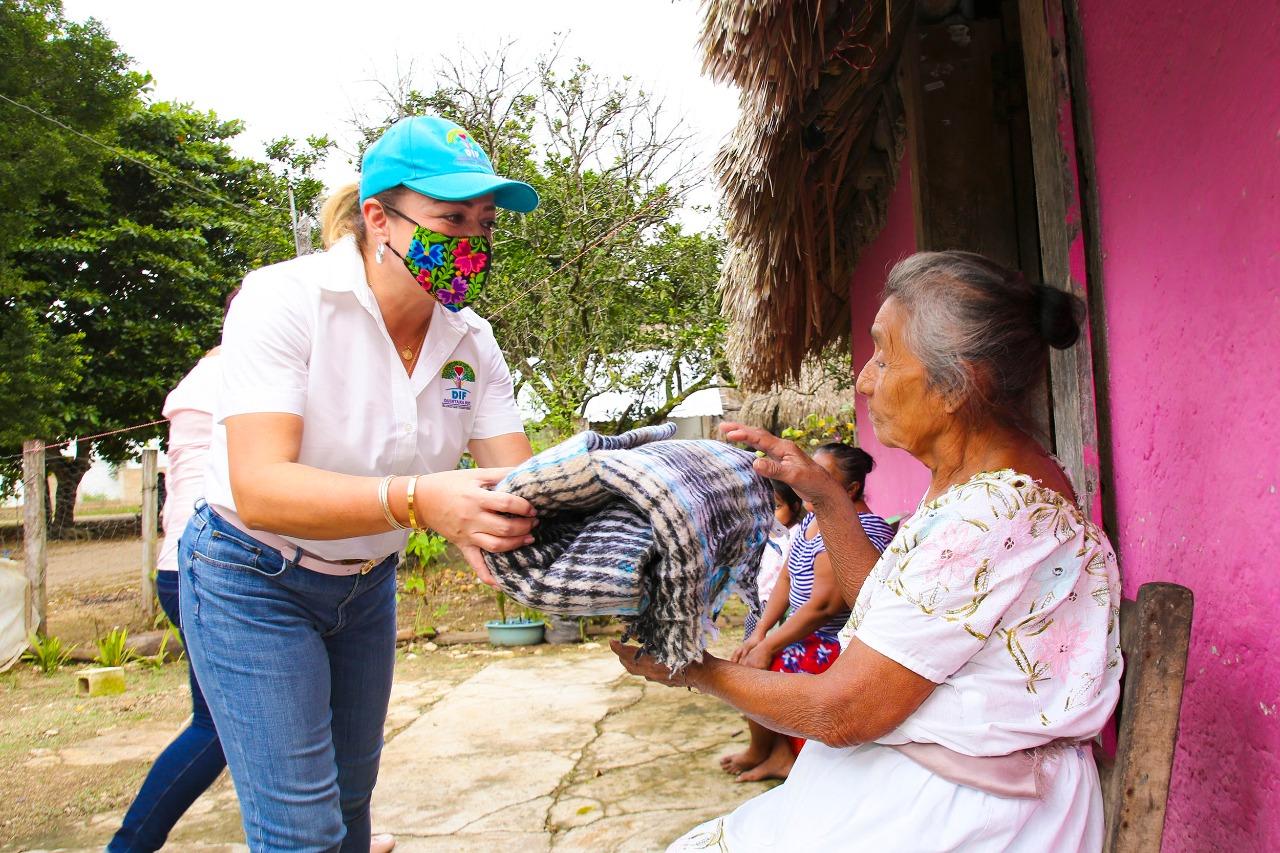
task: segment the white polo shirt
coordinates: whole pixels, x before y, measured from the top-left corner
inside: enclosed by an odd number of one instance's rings
[[[488,323],[468,308],[454,314],[437,304],[413,376],[407,375],[365,277],[362,257],[350,236],[325,251],[250,272],[226,319],[221,352],[222,380],[214,413],[216,424],[238,414],[280,412],[302,416],[304,425],[299,462],[310,467],[359,476],[425,474],[455,469],[469,441],[524,431],[514,398],[512,377]],[[390,531],[356,538],[317,541],[286,537],[307,551],[327,560],[364,559],[390,554],[405,547],[407,532]],[[206,473],[205,498],[214,509],[236,510],[229,480],[225,431],[215,429]]]

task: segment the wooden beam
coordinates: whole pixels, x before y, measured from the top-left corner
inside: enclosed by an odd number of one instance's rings
[[[1126,668],[1118,734],[1119,753],[1106,776],[1104,795],[1107,830],[1103,848],[1109,853],[1139,853],[1160,849],[1177,735],[1193,611],[1193,597],[1190,589],[1171,583],[1148,583],[1140,588],[1136,603],[1123,601],[1121,612],[1121,636]]]
[[[1087,278],[1070,80],[1067,64],[1066,24],[1061,0],[1018,0],[1026,80],[1040,237],[1042,277],[1044,283],[1072,292],[1087,301]],[[1081,343],[1070,349],[1051,351],[1050,374],[1055,451],[1074,481],[1086,514],[1100,522],[1098,443],[1091,336],[1086,323]]]
[[[23,482],[24,566],[29,585],[27,605],[27,628],[42,637],[47,635],[46,550],[47,481],[44,443],[39,440],[28,440],[23,445]]]
[[[917,24],[908,36],[902,62],[918,251],[961,249],[976,252],[1014,269],[1021,267],[1007,79],[1005,74],[1007,47],[1000,19],[986,18],[955,24]]]

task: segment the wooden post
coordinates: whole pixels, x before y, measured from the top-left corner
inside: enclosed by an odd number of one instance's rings
[[[155,615],[156,593],[154,575],[157,561],[158,497],[158,451],[153,448],[143,449],[142,458],[142,496],[141,519],[142,554],[141,588],[143,613],[146,618],[153,619]]]
[[[1088,299],[1081,203],[1069,72],[1067,66],[1066,26],[1062,0],[1018,0],[1026,78],[1039,229],[1043,282]],[[1100,522],[1098,432],[1090,329],[1087,323],[1080,343],[1068,350],[1052,350],[1050,367],[1055,451],[1074,481],[1087,514]]]
[[[47,634],[46,551],[46,527],[47,487],[44,443],[39,440],[28,440],[23,445],[24,536],[25,574],[30,583],[27,608],[28,624],[41,638]]]

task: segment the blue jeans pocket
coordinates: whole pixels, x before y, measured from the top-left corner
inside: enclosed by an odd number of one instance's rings
[[[274,578],[284,573],[288,565],[281,555],[273,549],[254,543],[249,537],[224,531],[216,523],[209,526],[208,536],[195,544],[191,555],[194,562],[222,569],[250,571],[265,577]]]

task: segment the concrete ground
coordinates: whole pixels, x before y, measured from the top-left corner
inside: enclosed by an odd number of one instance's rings
[[[514,848],[524,851],[657,851],[695,824],[726,811],[767,788],[761,784],[739,784],[719,770],[718,757],[745,744],[745,723],[727,707],[708,696],[647,684],[627,675],[605,645],[591,642],[583,646],[510,651],[481,648],[421,650],[399,662],[387,727],[387,741],[373,807],[374,830],[396,833],[400,851],[487,851]],[[150,760],[174,732],[143,727],[109,732],[98,739],[62,749],[32,750],[26,760],[32,771],[89,761],[107,772],[117,762]],[[225,774],[180,823],[166,850],[244,850],[234,792]],[[57,850],[99,850],[120,822],[120,809],[97,813],[58,839]]]

